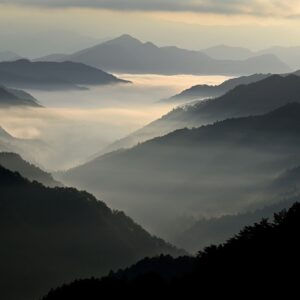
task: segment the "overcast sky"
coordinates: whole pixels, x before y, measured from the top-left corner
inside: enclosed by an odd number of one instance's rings
[[[150,40],[160,45],[174,45],[194,49],[199,49],[218,44],[225,44],[256,49],[266,48],[273,45],[283,45],[287,46],[300,45],[300,0],[152,0],[9,0],[5,1],[0,0],[0,50],[13,50],[27,56],[37,56],[55,52],[71,52],[97,43],[105,39],[128,33],[144,41]]]

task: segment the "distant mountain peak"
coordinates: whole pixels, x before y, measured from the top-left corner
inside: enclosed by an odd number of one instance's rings
[[[143,43],[139,40],[135,38],[128,34],[124,34],[112,40],[106,42],[105,44],[141,44]]]

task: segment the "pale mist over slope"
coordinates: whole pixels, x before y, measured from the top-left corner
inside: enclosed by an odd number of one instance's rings
[[[176,76],[121,74],[117,74],[118,77],[133,82],[129,84],[123,84],[91,87],[87,90],[55,91],[47,92],[48,91],[26,90],[42,104],[44,108],[25,108],[0,109],[1,126],[11,134],[16,137],[24,139],[38,139],[46,143],[47,150],[40,152],[34,158],[34,162],[52,171],[68,169],[86,161],[112,142],[125,136],[171,110],[174,104],[161,104],[159,100],[166,98],[187,88],[194,84],[218,84],[229,78],[224,76],[198,76],[180,75]]]

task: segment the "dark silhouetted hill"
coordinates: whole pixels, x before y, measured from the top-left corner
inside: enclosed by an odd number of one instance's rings
[[[123,268],[147,256],[153,256],[161,254],[169,254],[178,255],[183,253],[162,240],[152,236],[123,213],[119,211],[112,211],[103,202],[99,201],[90,194],[69,188],[47,188],[36,182],[31,183],[19,175],[0,167],[0,233],[1,237],[0,260],[0,287],[2,299],[37,299],[44,294],[52,287],[81,278],[106,275],[111,269]]]
[[[128,82],[117,78],[114,76],[103,71],[80,63],[68,62],[56,63],[58,62],[32,62],[26,59],[23,59],[12,62],[4,62],[0,63],[0,80],[4,85],[24,88],[47,89],[75,89],[82,88],[81,85],[99,85],[120,83]]]
[[[158,296],[168,299],[189,299],[200,293],[202,297],[241,299],[241,293],[247,293],[247,297],[254,298],[258,295],[268,298],[274,298],[280,296],[289,298],[297,292],[297,277],[296,273],[300,265],[299,253],[300,247],[299,235],[300,227],[300,204],[296,203],[288,210],[284,210],[274,215],[273,222],[263,218],[260,222],[243,228],[240,232],[225,243],[217,246],[213,245],[200,252],[196,258],[184,261],[184,259],[171,260],[167,257],[159,257],[149,262],[145,260],[141,262],[140,271],[133,276],[136,266],[124,272],[122,277],[113,275],[99,279],[80,280],[51,291],[42,300],[83,299],[97,299],[104,295],[115,297],[138,299],[144,294],[146,299],[152,299]],[[163,276],[167,270],[172,270],[167,278]],[[186,269],[193,265],[192,269],[187,274]],[[155,268],[155,264],[161,266],[161,268]],[[153,265],[153,268],[149,267],[149,263]],[[143,263],[145,268],[146,272],[142,268]]]
[[[143,43],[136,39],[128,35],[123,35],[117,38],[78,52],[62,58],[64,60],[79,62],[92,66],[98,67],[111,72],[132,73],[176,74],[205,74],[244,75],[256,73],[281,73],[288,72],[289,68],[275,56],[267,54],[239,61],[227,60],[216,60],[199,51],[194,51],[172,47],[159,47],[150,42]]]
[[[83,165],[68,171],[61,178],[62,182],[83,188],[91,191],[97,195],[102,195],[110,205],[124,209],[140,223],[152,231],[164,237],[171,238],[173,233],[185,228],[184,220],[187,216],[194,217],[217,217],[221,215],[245,211],[252,205],[261,206],[264,199],[258,193],[264,186],[285,170],[300,163],[300,157],[298,149],[300,145],[300,103],[291,103],[264,115],[230,119],[198,128],[177,130],[169,134],[140,144],[130,149],[114,152],[97,158]],[[272,96],[265,101],[258,105],[267,110],[268,101],[272,102]],[[279,102],[275,102],[271,104],[276,106]],[[252,101],[248,106],[250,112]],[[253,98],[259,101],[265,99]],[[243,85],[242,90],[248,87]],[[232,103],[232,109],[236,108]]]

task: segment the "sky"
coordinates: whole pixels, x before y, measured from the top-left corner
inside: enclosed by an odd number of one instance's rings
[[[294,0],[152,0],[0,0],[0,50],[14,50],[25,56],[35,57],[56,52],[65,52],[70,53],[85,47],[94,45],[104,40],[126,33],[133,35],[143,41],[151,41],[159,45],[176,45],[184,48],[199,49],[221,44],[246,47],[256,50],[276,45],[293,46],[300,45],[300,1]]]

